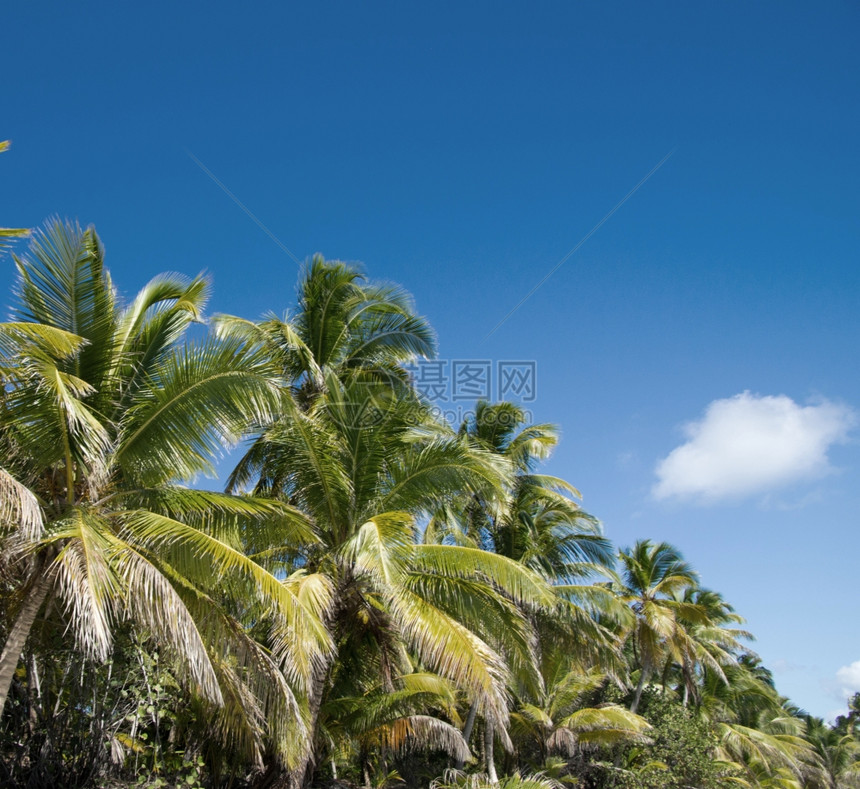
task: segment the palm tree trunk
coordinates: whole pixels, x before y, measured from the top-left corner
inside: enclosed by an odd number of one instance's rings
[[[43,562],[39,561],[36,565],[35,571],[38,575],[38,579],[32,587],[19,612],[0,655],[0,714],[4,708],[15,672],[21,655],[36,617],[43,604],[51,584],[50,579],[47,573],[42,572]]]
[[[331,653],[322,657],[313,669],[308,694],[308,718],[307,723],[309,740],[305,753],[294,768],[287,773],[277,785],[286,789],[303,789],[310,786],[313,778],[316,759],[315,746],[316,733],[319,715],[331,670],[338,658],[336,647]],[[336,587],[334,597],[334,607],[327,612],[325,622],[326,629],[331,634],[334,645],[338,643],[339,619],[346,590],[350,585],[351,577],[341,578]]]
[[[641,698],[642,693],[647,679],[648,671],[643,667],[640,672],[640,676],[635,693],[633,701],[629,710],[636,715]]]
[[[662,675],[662,691],[665,696],[667,689],[668,677],[671,667],[672,663],[671,658],[667,658]]]
[[[330,656],[314,668],[310,689],[308,722],[307,720],[309,742],[305,753],[294,768],[289,772],[285,784],[288,789],[303,789],[311,784],[315,763],[315,738],[318,719],[325,689],[334,657]]]
[[[683,700],[683,706],[687,707],[690,700],[691,691],[694,687],[694,681],[693,668],[691,662],[687,656],[685,656],[683,666],[684,693]]]
[[[465,741],[468,745],[474,726],[478,707],[477,700],[474,700],[471,704],[465,725],[464,726],[462,734]],[[456,759],[455,762],[455,769],[461,771],[465,764],[464,760]]]
[[[485,752],[488,780],[493,785],[498,784],[498,777],[496,771],[494,760],[494,739],[493,726],[491,721],[487,720],[485,724],[484,737]]]

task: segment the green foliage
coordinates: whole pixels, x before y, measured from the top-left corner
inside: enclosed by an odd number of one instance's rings
[[[0,732],[0,768],[4,787],[60,786],[79,787],[108,784],[114,780],[149,786],[200,786],[204,770],[203,756],[186,754],[190,706],[176,677],[175,666],[161,658],[151,641],[140,643],[127,629],[117,634],[115,648],[108,663],[99,664],[85,659],[45,628],[33,641],[33,651],[16,674]]]
[[[717,740],[709,725],[679,703],[656,692],[647,691],[643,694],[642,714],[651,725],[650,743],[622,747],[614,750],[612,762],[604,762],[601,766],[602,775],[593,782],[594,786],[630,789],[656,789],[694,786],[700,789],[717,789],[726,785],[727,771],[713,759]]]
[[[22,649],[34,629],[66,633],[84,661],[104,662],[112,655],[118,631],[134,621],[168,656],[184,693],[217,710],[212,735],[255,762],[269,748],[287,761],[304,732],[286,674],[299,683],[302,669],[293,658],[312,659],[319,647],[306,623],[310,614],[285,584],[247,556],[240,535],[260,524],[289,540],[300,534],[311,540],[312,528],[288,505],[188,490],[176,480],[211,469],[215,452],[272,411],[280,396],[261,359],[226,340],[179,344],[189,325],[199,319],[209,290],[204,280],[171,275],[154,278],[128,306],[120,303],[104,264],[102,247],[94,230],[52,221],[33,238],[28,254],[15,259],[18,270],[16,321],[0,326],[0,437],[4,468],[0,470],[0,576],[5,582],[0,607],[8,622],[0,665],[0,707],[4,706]],[[281,650],[276,664],[236,619],[250,604],[260,622],[308,636]]]

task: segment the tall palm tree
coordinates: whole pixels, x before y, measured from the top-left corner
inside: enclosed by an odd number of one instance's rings
[[[551,605],[554,599],[547,585],[533,572],[513,561],[465,546],[421,544],[418,539],[422,517],[467,493],[489,497],[500,496],[511,474],[507,462],[430,423],[429,411],[408,386],[398,386],[399,376],[379,376],[378,370],[396,367],[396,354],[389,365],[380,352],[369,375],[340,365],[320,365],[322,378],[309,393],[298,391],[294,402],[282,401],[282,414],[265,426],[229,480],[230,489],[248,488],[298,507],[314,524],[320,543],[306,546],[298,564],[307,572],[325,577],[334,591],[323,621],[335,647],[314,666],[313,679],[305,694],[306,717],[312,731],[317,731],[320,711],[330,689],[336,662],[350,653],[360,635],[367,664],[378,666],[382,682],[407,668],[403,661],[407,649],[422,665],[455,683],[480,702],[488,719],[507,720],[506,693],[507,666],[495,644],[515,637],[526,642],[525,625],[518,605]],[[222,324],[223,335],[251,340],[265,351],[269,342],[260,333],[232,320]],[[314,748],[288,777],[289,786],[299,786],[311,778]],[[370,411],[380,416],[367,422]]]
[[[697,583],[697,574],[674,547],[666,543],[653,544],[648,540],[637,541],[633,548],[619,551],[622,568],[621,582],[617,590],[620,599],[630,607],[635,617],[628,636],[639,670],[639,678],[631,705],[631,712],[636,712],[647,680],[668,655],[679,662],[683,661],[686,636],[679,620],[679,615],[685,616],[687,620],[700,620],[701,613],[695,604],[679,601],[676,597]]]
[[[680,644],[681,661],[679,667],[683,692],[683,702],[685,707],[690,700],[698,701],[698,684],[705,670],[709,671],[725,683],[729,681],[723,669],[737,665],[738,657],[745,651],[741,639],[752,640],[754,636],[749,632],[736,626],[745,621],[718,593],[708,589],[688,587],[676,599],[693,607],[680,609],[677,613],[679,632],[683,634]],[[673,657],[668,655],[664,669],[664,688],[667,675],[673,663]],[[689,616],[691,610],[694,616]]]
[[[103,248],[94,230],[53,221],[35,235],[27,255],[18,259],[17,305],[13,321],[0,326],[0,441],[4,462],[0,474],[0,537],[3,541],[3,573],[14,582],[14,594],[1,601],[11,622],[0,658],[0,708],[5,702],[22,649],[46,599],[53,599],[82,650],[91,657],[104,660],[111,650],[113,625],[126,619],[141,623],[177,658],[190,688],[217,707],[241,696],[242,684],[257,676],[258,703],[285,727],[296,726],[295,703],[284,675],[301,685],[304,647],[312,658],[326,644],[326,634],[316,628],[312,604],[243,554],[242,534],[264,527],[286,541],[314,541],[308,518],[286,504],[191,490],[178,482],[213,470],[213,457],[224,444],[237,440],[250,421],[264,419],[277,410],[281,396],[264,361],[236,342],[209,339],[180,346],[188,325],[199,320],[208,290],[206,281],[167,274],[154,278],[128,306],[120,303],[103,263]],[[215,602],[233,593],[259,602],[261,615],[278,631],[304,635],[304,640],[281,653],[280,664],[249,641]],[[223,659],[224,648],[233,653],[233,665]]]
[[[603,536],[598,521],[582,510],[576,499],[582,497],[575,488],[560,478],[537,473],[537,465],[549,456],[558,442],[558,429],[551,424],[528,424],[524,410],[512,402],[491,403],[480,399],[473,413],[460,426],[459,435],[477,450],[496,456],[512,468],[514,474],[502,497],[468,493],[433,515],[424,536],[425,542],[445,542],[476,547],[514,560],[533,570],[552,583],[569,583],[581,579],[596,567],[609,565],[612,560],[610,544]],[[548,619],[538,614],[533,617],[536,635],[542,624],[568,643],[582,633],[577,626],[586,620],[588,633],[595,634],[594,624],[574,602],[571,595],[560,596]],[[522,658],[522,651],[509,655],[509,662],[526,670],[514,671],[515,688],[519,695],[540,695],[543,690],[541,675],[530,670],[534,661]],[[507,732],[495,731],[492,719],[484,719],[484,751],[487,773],[491,781],[497,780],[494,762],[494,741],[499,734],[508,741]],[[473,699],[463,730],[468,742],[476,720],[477,701]],[[600,633],[594,648],[603,641]]]

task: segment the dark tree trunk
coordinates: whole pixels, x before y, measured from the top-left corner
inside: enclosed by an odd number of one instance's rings
[[[35,568],[38,578],[32,586],[18,613],[15,623],[9,633],[0,658],[0,714],[5,706],[15,671],[36,617],[43,604],[51,585],[51,580],[43,569],[44,561],[37,561]]]

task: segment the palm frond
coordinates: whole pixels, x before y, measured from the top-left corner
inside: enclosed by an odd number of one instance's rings
[[[647,733],[652,727],[645,719],[617,705],[610,704],[595,708],[584,708],[576,711],[559,722],[558,727],[548,741],[549,747],[565,751],[569,755],[573,754],[572,746],[576,744],[587,745],[612,745],[619,742],[649,742]]]
[[[483,705],[487,715],[502,725],[506,722],[508,714],[505,695],[506,666],[503,658],[467,628],[439,609],[416,595],[405,590],[398,590],[390,602],[395,621],[404,638],[416,651],[423,663],[439,674],[463,688]]]
[[[424,570],[451,577],[485,577],[502,590],[518,603],[552,607],[557,603],[553,590],[540,576],[517,562],[500,555],[468,547],[444,545],[422,545],[414,547],[416,564]]]
[[[121,525],[120,537],[134,545],[139,545],[146,550],[161,552],[167,551],[173,565],[186,576],[199,582],[212,584],[232,576],[238,576],[247,580],[256,588],[262,603],[275,615],[283,619],[290,632],[306,634],[307,638],[300,645],[310,659],[328,650],[331,646],[327,635],[305,606],[292,592],[290,588],[240,551],[221,541],[182,522],[151,512],[139,510],[111,514]],[[296,680],[307,681],[308,676],[297,676]]]
[[[109,526],[97,516],[83,508],[75,508],[63,519],[55,523],[51,533],[43,539],[45,543],[63,545],[49,570],[55,574],[58,593],[65,606],[65,612],[70,621],[72,630],[82,650],[97,660],[107,660],[112,644],[111,624],[120,614],[122,603],[119,579],[108,558],[110,554]]]
[[[143,555],[118,539],[113,539],[112,564],[116,573],[123,583],[125,606],[130,618],[145,625],[156,635],[160,644],[169,648],[177,658],[179,665],[187,669],[187,674],[202,696],[217,705],[223,704],[223,696],[205,644],[197,627],[183,600],[162,572]]]
[[[31,490],[17,480],[8,472],[0,467],[0,524],[3,529],[10,527],[20,532],[21,537],[28,542],[36,541],[42,536],[44,521],[42,509],[37,497]]]
[[[72,356],[89,342],[80,336],[51,325],[20,321],[0,323],[0,354],[7,358],[21,355],[28,356],[28,351],[37,350],[57,360],[61,360]]]
[[[116,459],[128,473],[145,484],[158,484],[175,479],[188,479],[199,473],[214,473],[211,458],[238,440],[251,424],[268,420],[279,406],[280,396],[265,368],[263,360],[233,342],[208,340],[167,358],[139,390],[124,420]]]

